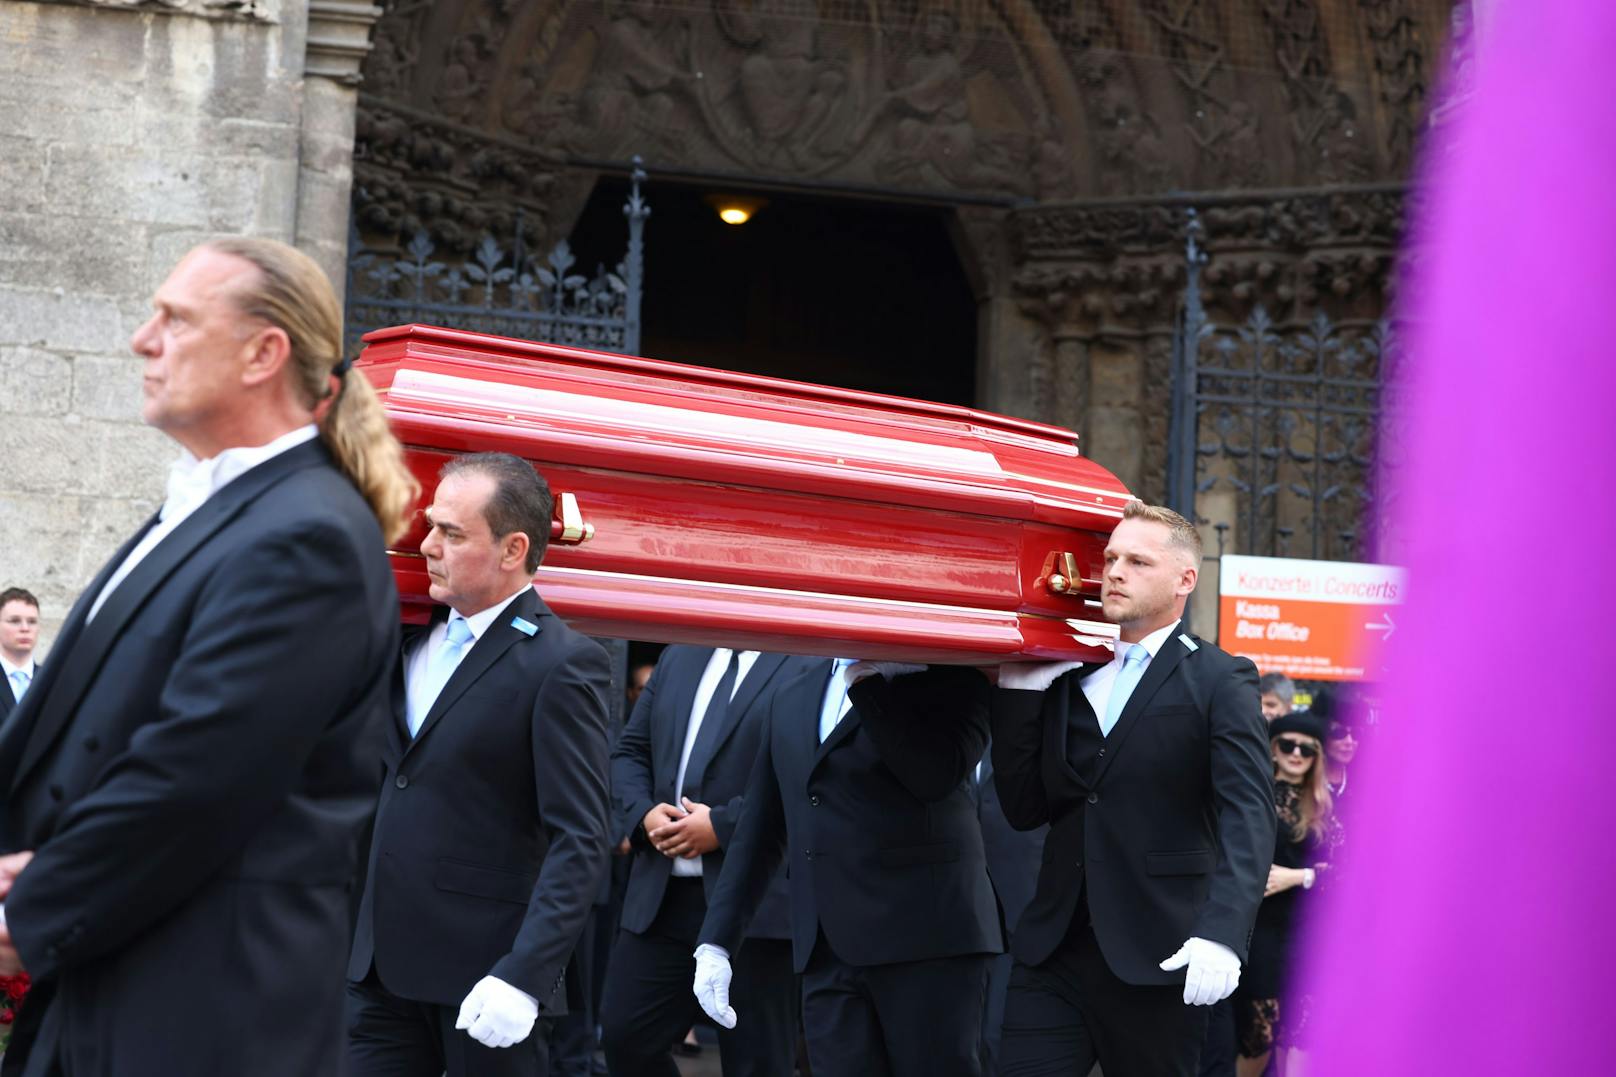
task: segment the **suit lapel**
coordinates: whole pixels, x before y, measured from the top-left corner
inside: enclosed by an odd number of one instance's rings
[[[800,684],[802,690],[779,697],[792,707],[792,716],[787,733],[796,750],[792,755],[793,761],[802,760],[799,778],[805,782],[817,760],[821,745],[818,739],[818,723],[824,695],[833,665],[830,660],[824,660],[810,667],[802,676],[791,681],[793,685]]]
[[[1119,754],[1121,747],[1155,694],[1169,678],[1179,663],[1189,651],[1178,637],[1183,633],[1175,633],[1165,640],[1158,654],[1153,657],[1128,700],[1111,733],[1105,738],[1108,751],[1098,761],[1091,785],[1098,786],[1108,768]]]
[[[658,766],[658,772],[676,774],[700,681],[714,652],[713,649],[703,648],[693,651],[678,650],[663,660],[683,663],[681,668],[669,672],[675,675],[669,678],[670,695],[665,704],[670,710],[671,720],[655,724],[653,757]]]
[[[391,700],[393,720],[390,731],[390,739],[393,749],[392,759],[401,758],[411,739],[408,727],[408,697],[410,656],[413,648],[424,644],[437,624],[446,616],[446,607],[437,607],[427,626],[412,625],[405,628],[400,648]]]
[[[416,736],[405,749],[406,754],[422,741],[446,712],[472,684],[488,670],[516,643],[529,638],[524,632],[514,627],[513,621],[517,616],[539,625],[542,632],[542,615],[548,612],[531,587],[507,606],[476,642],[447,681],[424,720]]]
[[[858,708],[849,702],[849,708],[825,740],[819,745],[813,759],[813,766],[817,766],[828,753],[832,751],[851,736],[861,720]],[[817,741],[819,708],[816,708],[813,726],[813,736]],[[822,708],[824,688],[828,687],[828,676],[816,701]],[[833,664],[832,671],[836,676],[845,676],[845,669],[837,669]]]
[[[266,490],[296,472],[329,460],[325,448],[316,440],[299,445],[255,466],[212,495],[171,533],[161,540],[117,586],[92,620],[85,624],[81,616],[64,658],[51,664],[56,668],[25,748],[13,784],[14,789],[48,750],[67,723],[123,629],[163,582],[206,542]],[[86,591],[79,604],[86,614],[110,574],[105,568],[91,591]],[[131,541],[110,564],[119,566],[133,548]]]
[[[1098,720],[1082,688],[1082,681],[1105,666],[1108,663],[1088,663],[1058,679],[1053,687],[1059,694],[1054,701],[1057,724],[1057,759],[1062,770],[1075,781],[1081,781],[1081,777],[1072,767],[1069,760],[1069,728],[1074,707],[1078,713],[1078,719],[1093,724],[1098,730]]]
[[[723,713],[721,721],[704,722],[698,732],[686,770],[685,787],[699,789],[705,776],[705,768],[716,752],[738,725],[748,706],[758,695],[762,687],[785,662],[784,655],[759,653]]]
[[[74,604],[53,645],[53,652],[61,657],[51,662],[48,668],[41,663],[37,666],[35,679],[22,703],[17,704],[0,731],[0,789],[14,789],[21,770],[12,764],[19,762],[37,719],[33,717],[44,705],[50,684],[71,653],[83,628],[88,609],[107,581],[139,541],[159,521],[155,513],[122,546],[105,564]],[[31,703],[25,710],[23,703],[28,703],[36,694],[41,703]]]

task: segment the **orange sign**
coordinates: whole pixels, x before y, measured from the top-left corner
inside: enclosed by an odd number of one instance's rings
[[[1407,578],[1403,569],[1387,565],[1225,555],[1220,562],[1219,590],[1220,596],[1219,646],[1230,653],[1250,658],[1262,672],[1282,672],[1294,678],[1317,680],[1373,680],[1383,672],[1388,647],[1395,647],[1396,608],[1404,599]]]

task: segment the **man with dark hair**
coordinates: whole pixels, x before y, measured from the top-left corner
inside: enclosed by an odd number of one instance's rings
[[[1201,540],[1192,525],[1176,512],[1131,502],[1104,550],[1101,607],[1121,632],[1110,662],[1005,665],[992,701],[993,762],[1006,818],[1019,829],[1050,825],[1037,888],[1016,930],[999,1071],[1004,1077],[1088,1073],[1097,1060],[1106,1074],[1194,1075],[1207,1025],[1206,1007],[1227,998],[1237,984],[1273,854],[1276,824],[1266,730],[1260,716],[1254,667],[1180,628],[1185,605],[1197,582]]]
[[[552,500],[547,486],[528,463],[508,454],[476,454],[446,465],[426,516],[431,529],[421,545],[433,598],[447,606],[404,643],[365,886],[349,968],[350,1071],[356,1077],[505,1077],[543,1077],[548,1067],[546,1026],[569,1006],[565,969],[582,932],[606,863],[608,840],[607,770],[609,658],[600,645],[568,628],[533,591],[532,578],[548,541]]]
[[[36,674],[37,668],[32,655],[38,640],[39,606],[37,598],[25,589],[14,587],[0,591],[0,723],[8,716],[16,703],[20,702]]]
[[[602,1015],[603,1044],[612,1077],[678,1077],[669,1049],[700,1015],[696,998],[684,989],[694,975],[696,938],[745,807],[745,791],[757,756],[773,692],[813,665],[816,660],[734,649],[673,645],[663,652],[613,754],[613,797],[619,816],[618,831],[633,834],[634,851],[621,922],[622,932],[613,951]],[[777,1077],[791,1071],[797,1039],[797,986],[791,963],[789,903],[784,877],[777,874],[737,956],[738,988],[750,1002],[751,1020],[734,1030],[719,1029],[719,1046],[725,1077]]]
[[[772,694],[741,818],[727,846],[725,867],[710,897],[697,939],[693,989],[702,1008],[725,1029],[762,1018],[756,996],[729,996],[748,957],[744,941],[782,863],[786,868],[793,968],[801,975],[803,1033],[815,1077],[975,1077],[982,1072],[980,1032],[992,956],[1002,951],[1002,931],[972,796],[970,774],[987,744],[989,682],[975,669],[839,659],[814,661]]]

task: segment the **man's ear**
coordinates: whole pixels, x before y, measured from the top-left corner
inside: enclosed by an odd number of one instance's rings
[[[285,330],[277,326],[265,326],[252,334],[244,346],[246,355],[243,373],[243,384],[250,386],[256,386],[282,376],[290,359],[290,340]]]
[[[1198,581],[1198,567],[1192,564],[1183,566],[1175,593],[1179,595],[1189,595],[1194,591]]]
[[[501,568],[508,570],[520,565],[524,565],[531,545],[527,533],[520,531],[516,531],[502,538],[501,563]]]

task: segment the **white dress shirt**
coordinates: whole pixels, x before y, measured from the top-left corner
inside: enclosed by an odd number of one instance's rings
[[[688,722],[675,784],[675,804],[682,807],[683,785],[691,753],[710,702],[734,651],[718,647],[710,657],[697,688]],[[699,877],[703,874],[701,857],[687,858],[680,857],[673,860],[672,874],[682,877]],[[731,693],[732,700],[760,653],[756,651],[740,651],[737,663],[737,674]]]
[[[846,670],[858,660],[847,658],[834,659],[829,681],[822,697],[817,740],[823,743],[851,708],[848,685],[846,681]]]
[[[16,672],[26,673],[30,684],[37,672],[37,664],[31,659],[24,665],[20,666],[14,665],[0,655],[0,679],[11,692],[15,701],[20,701],[20,696],[17,695],[17,683],[11,679],[11,675]]]
[[[319,430],[313,423],[291,431],[262,446],[230,448],[207,460],[199,460],[186,450],[170,467],[166,499],[159,513],[159,522],[145,534],[104,586],[90,610],[85,623],[92,621],[108,598],[137,565],[164,539],[218,491],[254,467],[317,436]]]
[[[449,617],[439,622],[421,639],[414,643],[406,660],[406,689],[410,712],[425,715],[436,699],[421,699],[421,682],[430,657],[442,646],[446,635]],[[472,640],[464,646],[461,662],[509,604],[532,587],[528,584],[496,604],[469,616],[461,614],[472,634]]]
[[[1130,648],[1142,646],[1149,655],[1140,674],[1141,680],[1150,663],[1181,622],[1176,620],[1170,624],[1149,634],[1136,644],[1117,641],[1115,655],[1111,662],[1086,676],[1082,682],[1082,689],[1097,717],[1103,722],[1109,703],[1112,689]]]

